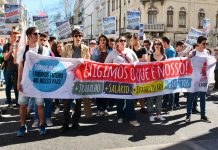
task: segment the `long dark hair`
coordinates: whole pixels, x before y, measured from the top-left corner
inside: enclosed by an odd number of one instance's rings
[[[163,46],[162,40],[160,39],[154,39],[152,47],[153,52],[155,52],[155,49],[154,44],[156,41],[160,43],[161,44],[161,48],[160,51],[163,56],[165,53]]]
[[[101,38],[105,38],[106,42],[106,48],[109,48],[109,42],[108,38],[104,35],[103,34],[99,36],[98,40],[98,44],[100,44],[100,40]]]

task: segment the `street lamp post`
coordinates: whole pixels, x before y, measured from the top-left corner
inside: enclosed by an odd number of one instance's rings
[[[90,20],[91,26],[91,32],[90,39],[92,40],[93,35],[92,34],[92,13],[90,14],[86,14],[82,12],[78,13],[81,15],[82,14],[86,15],[90,17],[91,17],[91,22]]]

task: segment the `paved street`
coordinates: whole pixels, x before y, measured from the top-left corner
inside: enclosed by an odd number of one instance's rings
[[[62,113],[57,116],[53,115],[54,127],[48,128],[48,134],[45,136],[40,136],[38,131],[39,130],[31,127],[32,121],[28,121],[28,129],[29,131],[24,138],[20,138],[16,137],[16,132],[19,127],[18,109],[8,110],[7,111],[0,120],[0,149],[8,150],[19,149],[25,150],[26,149],[62,149],[87,150],[110,149],[116,149],[123,150],[121,149],[134,150],[146,150],[144,149],[154,150],[158,149],[165,150],[171,149],[192,150],[194,149],[199,150],[213,150],[218,149],[218,119],[216,114],[218,114],[218,98],[216,97],[218,93],[212,93],[213,96],[209,96],[207,100],[207,114],[213,123],[205,123],[199,120],[200,116],[199,114],[192,115],[192,123],[185,123],[185,97],[181,98],[182,103],[182,108],[165,115],[167,120],[162,123],[158,122],[152,123],[148,121],[148,115],[143,115],[137,112],[137,118],[142,125],[139,127],[133,127],[127,124],[117,125],[116,120],[115,111],[113,111],[109,117],[93,117],[89,119],[82,117],[81,121],[82,131],[71,130],[65,134],[60,134],[58,129],[60,128],[61,123]],[[0,90],[1,104],[5,98],[3,87]]]

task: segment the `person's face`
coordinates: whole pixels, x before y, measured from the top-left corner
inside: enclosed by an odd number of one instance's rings
[[[123,50],[126,46],[126,39],[122,37],[123,38],[120,38],[118,42],[118,46],[119,50]]]
[[[45,46],[45,42],[48,40],[44,37],[39,37],[39,44],[43,46]]]
[[[139,40],[139,37],[137,36],[133,36],[132,40],[133,44],[134,45],[138,44]]]
[[[107,42],[105,38],[103,37],[101,37],[99,43],[100,45],[105,46]]]
[[[111,49],[115,49],[115,42],[113,41],[109,41],[109,45]]]
[[[144,43],[144,47],[148,50],[150,50],[150,44],[146,42]]]
[[[29,41],[34,42],[32,43],[37,43],[39,39],[39,31],[37,30],[33,31],[32,33],[29,37]]]
[[[74,35],[73,36],[73,41],[78,44],[81,44],[82,40],[82,37],[84,37],[80,34],[76,34]]]
[[[58,44],[57,46],[57,50],[60,55],[63,51],[63,45],[62,44]]]
[[[202,42],[198,44],[198,48],[201,49],[205,49],[207,45],[207,40],[206,40],[202,41]]]
[[[95,48],[96,46],[96,44],[94,43],[90,43],[89,46],[91,48]]]
[[[154,49],[156,50],[160,50],[162,46],[162,44],[158,41],[154,41],[153,46],[154,44]]]
[[[15,33],[12,33],[11,37],[10,35],[10,42],[13,43],[17,42],[19,39],[19,35]]]
[[[184,43],[183,45],[177,46],[176,50],[178,51],[176,52],[182,52],[184,49]]]

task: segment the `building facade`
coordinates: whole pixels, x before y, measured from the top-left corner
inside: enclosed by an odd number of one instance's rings
[[[204,18],[211,19],[211,24],[210,43],[213,47],[217,44],[218,38],[218,0],[108,0],[107,4],[108,10],[108,14],[111,16],[116,16],[117,31],[116,36],[117,36],[121,33],[129,35],[130,34],[137,31],[126,32],[126,16],[127,10],[139,10],[141,13],[141,21],[144,25],[144,33],[147,38],[151,38],[165,36],[169,37],[172,41],[184,40],[186,37],[191,27],[198,28],[196,29],[203,30],[203,22]]]

